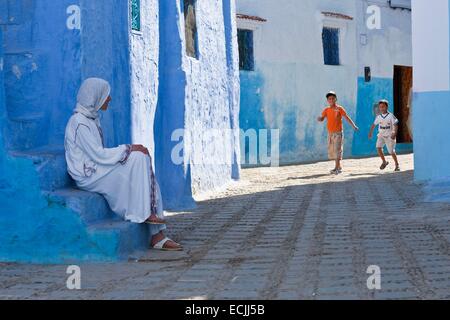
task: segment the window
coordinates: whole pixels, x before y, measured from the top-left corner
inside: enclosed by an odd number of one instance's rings
[[[185,28],[186,50],[187,55],[191,57],[197,58],[197,34],[196,15],[196,11],[195,4],[196,0],[184,0],[184,8]]]
[[[253,30],[247,30],[239,29],[238,32],[239,56],[239,62],[240,70],[250,71],[254,71],[254,61],[253,38]]]
[[[391,8],[396,8],[407,9],[411,10],[411,0],[390,0],[389,3]]]
[[[324,60],[325,65],[340,65],[339,42],[339,28],[334,28],[324,27],[322,36],[323,40]]]
[[[140,0],[131,0],[131,20],[132,30],[137,31],[141,31],[141,24],[140,5]]]

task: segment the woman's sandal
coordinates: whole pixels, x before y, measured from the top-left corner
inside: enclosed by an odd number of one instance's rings
[[[183,251],[183,248],[180,246],[176,248],[165,248],[164,245],[169,241],[174,241],[167,237],[165,237],[165,238],[154,245],[151,247],[156,250],[167,251]]]
[[[161,219],[157,218],[157,220],[151,220],[150,218],[144,222],[147,224],[154,225],[166,225],[167,223],[166,221]]]

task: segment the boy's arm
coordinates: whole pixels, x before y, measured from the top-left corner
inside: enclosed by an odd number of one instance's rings
[[[354,129],[354,130],[358,131],[359,129],[351,118],[346,114],[345,113],[344,117]]]
[[[375,123],[374,125],[373,123],[370,129],[369,136],[370,141],[373,137],[373,133],[376,127]]]
[[[395,125],[394,123],[394,129],[392,133],[391,137],[394,141],[397,137],[398,129],[399,126],[397,122]]]
[[[322,116],[320,116],[316,119],[320,122],[323,122],[325,120],[326,116],[326,111],[324,110],[321,115]]]

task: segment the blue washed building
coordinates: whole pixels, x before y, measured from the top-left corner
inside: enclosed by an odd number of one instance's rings
[[[241,99],[240,123],[242,130],[279,129],[280,141],[279,149],[280,163],[285,164],[327,159],[326,132],[325,126],[317,123],[316,119],[326,104],[325,93],[331,90],[338,92],[339,100],[362,130],[355,134],[350,126],[346,126],[345,157],[376,155],[375,142],[367,139],[368,133],[376,113],[376,102],[383,98],[391,101],[391,109],[401,120],[398,150],[409,153],[413,150],[410,109],[410,102],[412,83],[411,9],[410,1],[367,0],[288,0],[281,3],[267,0],[237,0],[240,55]]]
[[[212,129],[230,130],[238,127],[239,99],[239,82],[234,2],[230,0],[160,0],[70,0],[0,0],[0,261],[61,262],[74,260],[111,261],[126,258],[133,251],[147,249],[147,227],[116,220],[102,196],[77,190],[67,174],[63,146],[64,128],[74,109],[77,90],[83,79],[95,76],[108,80],[112,87],[112,107],[101,119],[108,147],[126,143],[144,143],[151,151],[167,208],[187,208],[195,206],[195,197],[207,191],[222,187],[230,181],[239,177],[239,163],[227,160],[239,158],[239,140],[233,135],[204,135],[198,134]],[[226,153],[216,153],[225,144],[229,146]],[[214,160],[210,164],[193,158]],[[174,148],[179,154],[180,162],[176,162]],[[184,130],[184,135],[173,135],[178,130]]]
[[[418,181],[429,182],[426,188],[430,200],[446,201],[450,203],[450,144],[448,140],[450,129],[448,122],[448,109],[450,102],[450,9],[449,0],[439,0],[427,2],[412,0],[413,14],[412,18],[413,28],[414,91],[413,100],[414,111],[413,120],[415,135],[415,176]]]

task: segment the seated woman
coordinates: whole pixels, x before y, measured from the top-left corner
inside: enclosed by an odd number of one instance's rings
[[[122,145],[116,148],[105,148],[98,112],[107,110],[111,100],[110,93],[111,89],[109,83],[101,79],[91,78],[83,82],[78,94],[75,112],[69,121],[66,129],[65,140],[66,159],[69,173],[80,189],[101,194],[105,197],[112,210],[124,219],[133,223],[145,223],[150,225],[151,238],[151,246],[157,250],[178,251],[182,250],[181,246],[165,236],[163,232],[166,228],[163,213],[163,209],[160,190],[152,168],[152,162],[148,150],[141,145]]]

